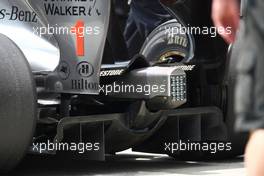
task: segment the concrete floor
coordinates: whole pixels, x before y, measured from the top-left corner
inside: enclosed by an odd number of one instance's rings
[[[77,161],[70,158],[36,157],[30,157],[26,158],[16,170],[10,175],[25,176],[71,176],[106,175],[125,175],[129,176],[136,175],[151,175],[156,176],[164,175],[168,176],[172,175],[179,176],[244,176],[245,172],[243,164],[243,158],[239,158],[225,161],[201,162],[190,162],[176,161],[164,155],[160,155],[140,153],[136,153],[129,151],[124,151],[115,156],[108,156],[106,162]]]

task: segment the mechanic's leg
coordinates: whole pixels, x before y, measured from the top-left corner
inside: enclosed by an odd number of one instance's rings
[[[130,57],[132,57],[140,51],[142,45],[146,38],[148,34],[154,30],[157,26],[166,21],[170,18],[170,16],[160,3],[159,0],[132,0],[131,5],[131,7],[128,20],[126,29],[124,33],[130,55]]]
[[[248,176],[264,176],[264,69],[264,59],[263,55],[264,41],[264,14],[263,12],[264,4],[263,0],[250,0],[247,11],[246,11],[244,35],[242,36],[243,40],[242,46],[240,49],[240,55],[237,68],[238,74],[236,93],[236,109],[237,117],[236,126],[239,130],[246,131],[253,131],[246,149],[245,160],[246,167]]]
[[[259,48],[256,52],[256,63],[254,69],[254,81],[253,85],[250,86],[254,88],[254,92],[252,96],[254,97],[254,104],[253,106],[251,119],[248,119],[247,123],[248,123],[249,130],[253,130],[249,141],[246,149],[245,158],[245,163],[247,170],[247,172],[248,176],[264,176],[264,77],[264,73],[263,69],[264,65],[264,58],[261,51],[264,47],[264,41],[259,40],[256,38],[251,42],[256,42],[254,45],[257,43],[258,47],[255,48]]]
[[[248,144],[247,147],[245,155],[245,163],[247,170],[247,175],[250,176],[264,176],[264,130],[258,130],[254,132],[253,132],[250,139]]]

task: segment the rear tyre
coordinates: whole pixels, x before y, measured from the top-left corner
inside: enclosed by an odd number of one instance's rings
[[[36,93],[35,85],[29,65],[23,54],[17,46],[7,37],[1,34],[0,37],[0,103],[0,172],[8,171],[15,167],[23,157],[32,141],[32,138],[35,127],[36,119]]]

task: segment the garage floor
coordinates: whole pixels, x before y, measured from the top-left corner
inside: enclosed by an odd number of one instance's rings
[[[140,175],[152,175],[157,176],[164,175],[168,176],[172,175],[179,176],[238,176],[244,176],[245,174],[242,157],[226,161],[194,162],[190,162],[176,161],[164,155],[160,155],[139,153],[134,153],[129,150],[128,151],[122,152],[115,156],[108,156],[106,162],[77,161],[70,158],[36,157],[27,157],[12,175],[24,176],[77,176],[100,175],[125,175],[129,176]]]

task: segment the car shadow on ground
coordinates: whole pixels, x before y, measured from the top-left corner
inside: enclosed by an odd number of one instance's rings
[[[216,171],[227,169],[230,168],[235,169],[239,169],[243,168],[243,158],[238,158],[226,161],[202,162],[195,162],[179,161],[171,158],[164,155],[155,155],[133,154],[121,154],[119,155],[111,156],[107,156],[105,162],[92,161],[80,160],[74,160],[69,157],[39,156],[30,156],[25,158],[18,168],[15,169],[13,173],[8,175],[21,176],[22,175],[29,176],[74,176],[97,175],[166,175],[171,175],[175,174],[180,175],[209,175],[213,175],[220,174]]]

